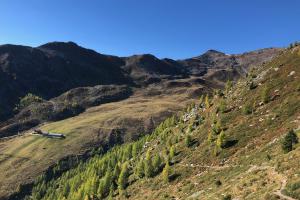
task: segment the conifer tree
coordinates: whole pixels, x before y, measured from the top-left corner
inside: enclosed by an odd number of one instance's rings
[[[210,108],[210,104],[209,97],[210,96],[206,95],[205,100],[205,107],[206,109]]]
[[[270,100],[270,95],[269,97],[270,93],[269,95],[270,91],[269,87],[266,86],[263,90],[261,95],[263,103],[268,103]]]
[[[227,80],[225,87],[225,91],[227,95],[228,94],[233,85],[231,80]]]
[[[170,160],[172,161],[175,156],[175,147],[173,146],[171,146],[169,153]]]
[[[204,99],[203,95],[201,95],[199,101],[199,107],[203,107],[202,106]]]
[[[144,173],[147,178],[148,178],[152,177],[153,173],[153,169],[151,157],[150,150],[148,150],[146,154],[145,160],[144,163]]]
[[[108,199],[111,200],[113,200],[114,190],[115,189],[113,184],[112,183],[110,187]]]
[[[213,135],[212,131],[209,131],[207,141],[210,143],[212,143],[214,138],[213,139]]]
[[[105,187],[104,182],[105,181],[101,180],[98,187],[97,194],[98,198],[101,199],[105,197]]]
[[[128,165],[126,161],[122,166],[122,167],[118,180],[118,184],[119,192],[122,193],[125,189],[127,185],[129,173],[128,169]]]
[[[141,159],[141,161],[140,159],[136,167],[135,174],[136,176],[140,178],[144,177],[144,160]]]
[[[226,142],[226,136],[224,132],[225,131],[221,131],[221,132],[218,136],[216,143],[217,147],[219,148],[223,148],[225,146]]]
[[[109,168],[106,172],[105,176],[103,180],[104,193],[107,194],[109,191],[110,187],[112,183],[113,177],[112,173],[110,169]]]
[[[170,171],[170,167],[168,162],[166,162],[165,166],[162,173],[163,181],[166,183],[170,182],[169,181]]]
[[[161,159],[160,155],[158,154],[156,154],[153,159],[153,168],[156,174],[158,173],[162,162]]]
[[[118,179],[121,169],[120,168],[120,163],[118,163],[117,165],[116,163],[113,173],[113,179],[116,180]]]
[[[192,145],[192,139],[190,134],[187,134],[185,138],[185,144],[188,148],[189,147]]]
[[[133,158],[137,158],[136,157],[138,154],[138,147],[137,143],[134,143],[132,147],[132,154]]]

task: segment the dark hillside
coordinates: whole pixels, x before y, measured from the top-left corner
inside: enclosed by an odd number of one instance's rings
[[[1,111],[0,116],[5,117],[12,115],[12,110],[18,102],[19,98],[25,96],[29,92],[47,99],[57,96],[70,89],[83,86],[91,86],[105,84],[130,84],[131,82],[124,74],[119,67],[124,64],[122,60],[116,57],[106,56],[97,53],[93,51],[82,48],[73,43],[49,43],[38,48],[34,48],[22,46],[10,45],[4,45],[0,46],[0,97],[1,95],[0,104]]]

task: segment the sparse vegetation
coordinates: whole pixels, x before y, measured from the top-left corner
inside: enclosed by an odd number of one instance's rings
[[[265,86],[261,94],[261,96],[263,103],[268,103],[270,100],[270,88],[267,86]]]
[[[21,98],[20,97],[20,101],[18,105],[17,104],[15,110],[20,110],[28,106],[33,103],[34,103],[42,102],[43,100],[42,98],[38,96],[31,93],[28,93],[27,95]]]
[[[253,108],[252,108],[251,104],[246,104],[243,108],[243,113],[246,115],[251,114],[253,112]]]

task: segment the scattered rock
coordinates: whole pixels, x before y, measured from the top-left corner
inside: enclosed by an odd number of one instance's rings
[[[261,122],[265,120],[263,118],[259,118],[259,122]]]
[[[291,71],[289,75],[287,76],[293,76],[295,73],[295,71]]]

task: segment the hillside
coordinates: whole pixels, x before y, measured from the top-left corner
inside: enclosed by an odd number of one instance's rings
[[[224,87],[226,81],[230,79],[236,80],[241,77],[245,77],[251,66],[259,65],[270,60],[282,50],[273,48],[235,55],[227,55],[223,53],[211,50],[199,57],[183,60],[159,59],[151,55],[137,55],[125,58],[100,54],[92,50],[83,48],[73,43],[64,43],[54,42],[36,48],[11,45],[0,46],[1,67],[0,80],[3,84],[0,90],[1,97],[0,101],[1,111],[4,116],[0,126],[0,197],[6,198],[14,193],[19,189],[29,187],[34,180],[45,171],[50,170],[60,161],[71,159],[77,161],[59,170],[59,174],[70,167],[76,166],[78,161],[87,159],[100,149],[108,150],[117,144],[131,142],[152,132],[164,119],[177,113],[193,101],[199,98],[201,94],[211,94],[214,89],[220,89]],[[51,139],[31,134],[34,128],[63,134],[67,137],[62,140]],[[12,110],[26,94],[37,100],[21,107],[16,112]],[[52,81],[59,84],[52,84]]]
[[[153,133],[134,142],[114,147],[107,152],[97,149],[89,160],[81,163],[73,169],[63,172],[65,163],[60,163],[46,174],[36,179],[32,192],[31,197],[35,199],[158,199],[280,199],[300,199],[299,159],[300,151],[299,144],[295,141],[288,151],[283,151],[282,144],[288,132],[292,131],[299,135],[300,123],[300,77],[300,46],[283,51],[271,61],[253,68],[246,78],[240,80],[232,86],[228,84],[224,91],[216,90],[213,95],[199,98],[177,115],[167,119],[157,127]]]
[[[207,59],[188,59],[185,61],[175,61],[171,59],[159,59],[152,55],[147,54],[143,55],[136,55],[124,58],[101,54],[92,50],[81,47],[72,42],[53,42],[36,47],[31,47],[16,45],[0,45],[0,82],[1,86],[0,91],[0,122],[6,120],[16,114],[14,110],[20,99],[29,93],[36,95],[46,100],[56,97],[69,90],[74,88],[100,85],[124,85],[137,87],[146,86],[152,83],[157,83],[164,79],[170,79],[185,78],[198,73],[192,71],[207,71],[208,68],[215,68],[214,60],[221,60],[214,57],[218,55],[205,56],[207,53],[199,57]],[[223,55],[221,64],[217,64],[217,69],[225,70],[229,67],[240,68],[247,68],[248,63],[240,62],[234,63],[230,61],[245,57],[249,60],[254,60],[254,63],[262,63],[262,57],[266,60],[270,59],[280,51],[279,49],[264,49],[261,54],[244,54],[237,56],[227,56]],[[206,73],[201,72],[202,75]]]

